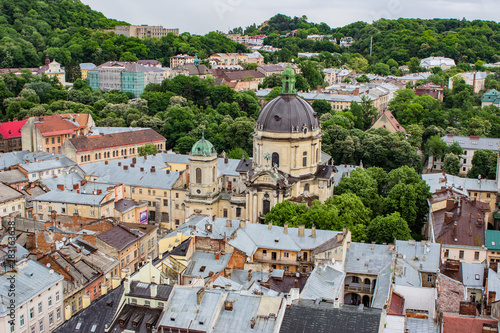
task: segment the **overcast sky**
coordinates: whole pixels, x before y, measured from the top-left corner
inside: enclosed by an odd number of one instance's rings
[[[500,10],[500,0],[412,0],[312,0],[293,1],[275,0],[187,0],[80,0],[84,3],[90,5],[92,9],[100,11],[107,17],[121,20],[134,24],[162,25],[167,28],[179,28],[182,32],[187,31],[194,34],[204,34],[210,31],[219,30],[225,32],[230,28],[241,26],[245,27],[254,23],[259,24],[278,13],[290,16],[299,16],[306,15],[309,21],[318,23],[324,22],[334,28],[358,21],[371,22],[380,18],[386,18],[393,19],[401,17],[414,18],[453,18],[480,19],[498,21]]]

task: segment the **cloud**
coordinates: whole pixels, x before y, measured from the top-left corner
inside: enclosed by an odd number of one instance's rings
[[[479,19],[496,21],[500,10],[500,2],[493,0],[422,0],[418,1],[396,0],[363,0],[359,1],[331,0],[307,0],[294,2],[282,0],[256,0],[252,1],[234,0],[198,0],[184,1],[162,0],[82,0],[83,3],[90,5],[92,9],[100,11],[106,16],[134,24],[162,25],[169,28],[179,28],[182,32],[186,31],[197,34],[204,34],[210,31],[218,30],[226,32],[230,28],[241,26],[245,27],[254,23],[259,24],[278,13],[290,16],[299,16],[306,15],[310,22],[324,22],[333,27],[340,27],[356,21],[372,22],[381,18],[395,19],[400,17],[430,19],[437,18]]]

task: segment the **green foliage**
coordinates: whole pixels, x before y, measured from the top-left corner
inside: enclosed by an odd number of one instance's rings
[[[241,148],[237,147],[235,148],[234,148],[227,153],[226,157],[232,159],[241,159],[244,155],[245,159],[249,157],[248,153]]]
[[[453,175],[458,176],[460,171],[460,157],[452,153],[449,153],[444,156],[443,167],[442,166],[443,171],[449,174]]]
[[[320,116],[327,113],[331,113],[332,111],[332,106],[327,101],[323,100],[314,100],[312,104],[313,109],[316,111],[319,116]]]
[[[148,143],[141,147],[138,147],[138,150],[139,156],[151,155],[157,153],[158,153],[158,147],[155,145],[151,143]]]
[[[368,240],[381,244],[382,243],[394,243],[394,240],[407,240],[411,239],[411,232],[406,221],[404,220],[398,212],[396,212],[389,215],[383,216],[381,215],[372,220],[368,226],[367,230]]]
[[[496,179],[497,159],[497,153],[493,151],[489,150],[476,150],[472,159],[472,168],[468,171],[467,176],[469,178],[477,178],[481,175],[481,178]]]

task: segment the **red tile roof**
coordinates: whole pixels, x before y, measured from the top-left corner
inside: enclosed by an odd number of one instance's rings
[[[498,325],[498,320],[492,318],[488,316],[480,316],[474,317],[448,313],[443,314],[443,333],[455,333],[459,332],[476,333],[483,333],[483,324],[487,324]]]
[[[21,129],[26,122],[26,120],[22,120],[20,121],[15,121],[0,123],[0,134],[2,134],[5,139],[17,138],[21,138]]]
[[[86,127],[88,123],[89,119],[89,114],[82,113],[80,114],[57,114],[48,116],[38,117],[35,120],[35,125],[42,134],[44,136],[49,136],[65,134],[69,134]]]
[[[384,115],[386,116],[388,120],[397,131],[400,131],[406,133],[406,131],[399,123],[393,115],[389,110],[385,110],[387,111],[384,111]]]
[[[151,129],[145,129],[134,131],[117,133],[104,135],[92,136],[81,136],[73,138],[69,140],[78,152],[114,147],[147,143],[159,141],[164,142],[166,139],[161,135]]]

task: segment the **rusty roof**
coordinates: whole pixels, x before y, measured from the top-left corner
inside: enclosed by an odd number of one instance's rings
[[[40,117],[36,117],[34,124],[42,134],[43,136],[56,135],[66,134],[70,134],[79,129],[85,128],[88,124],[89,120],[89,114],[82,113],[80,114],[58,114]]]

